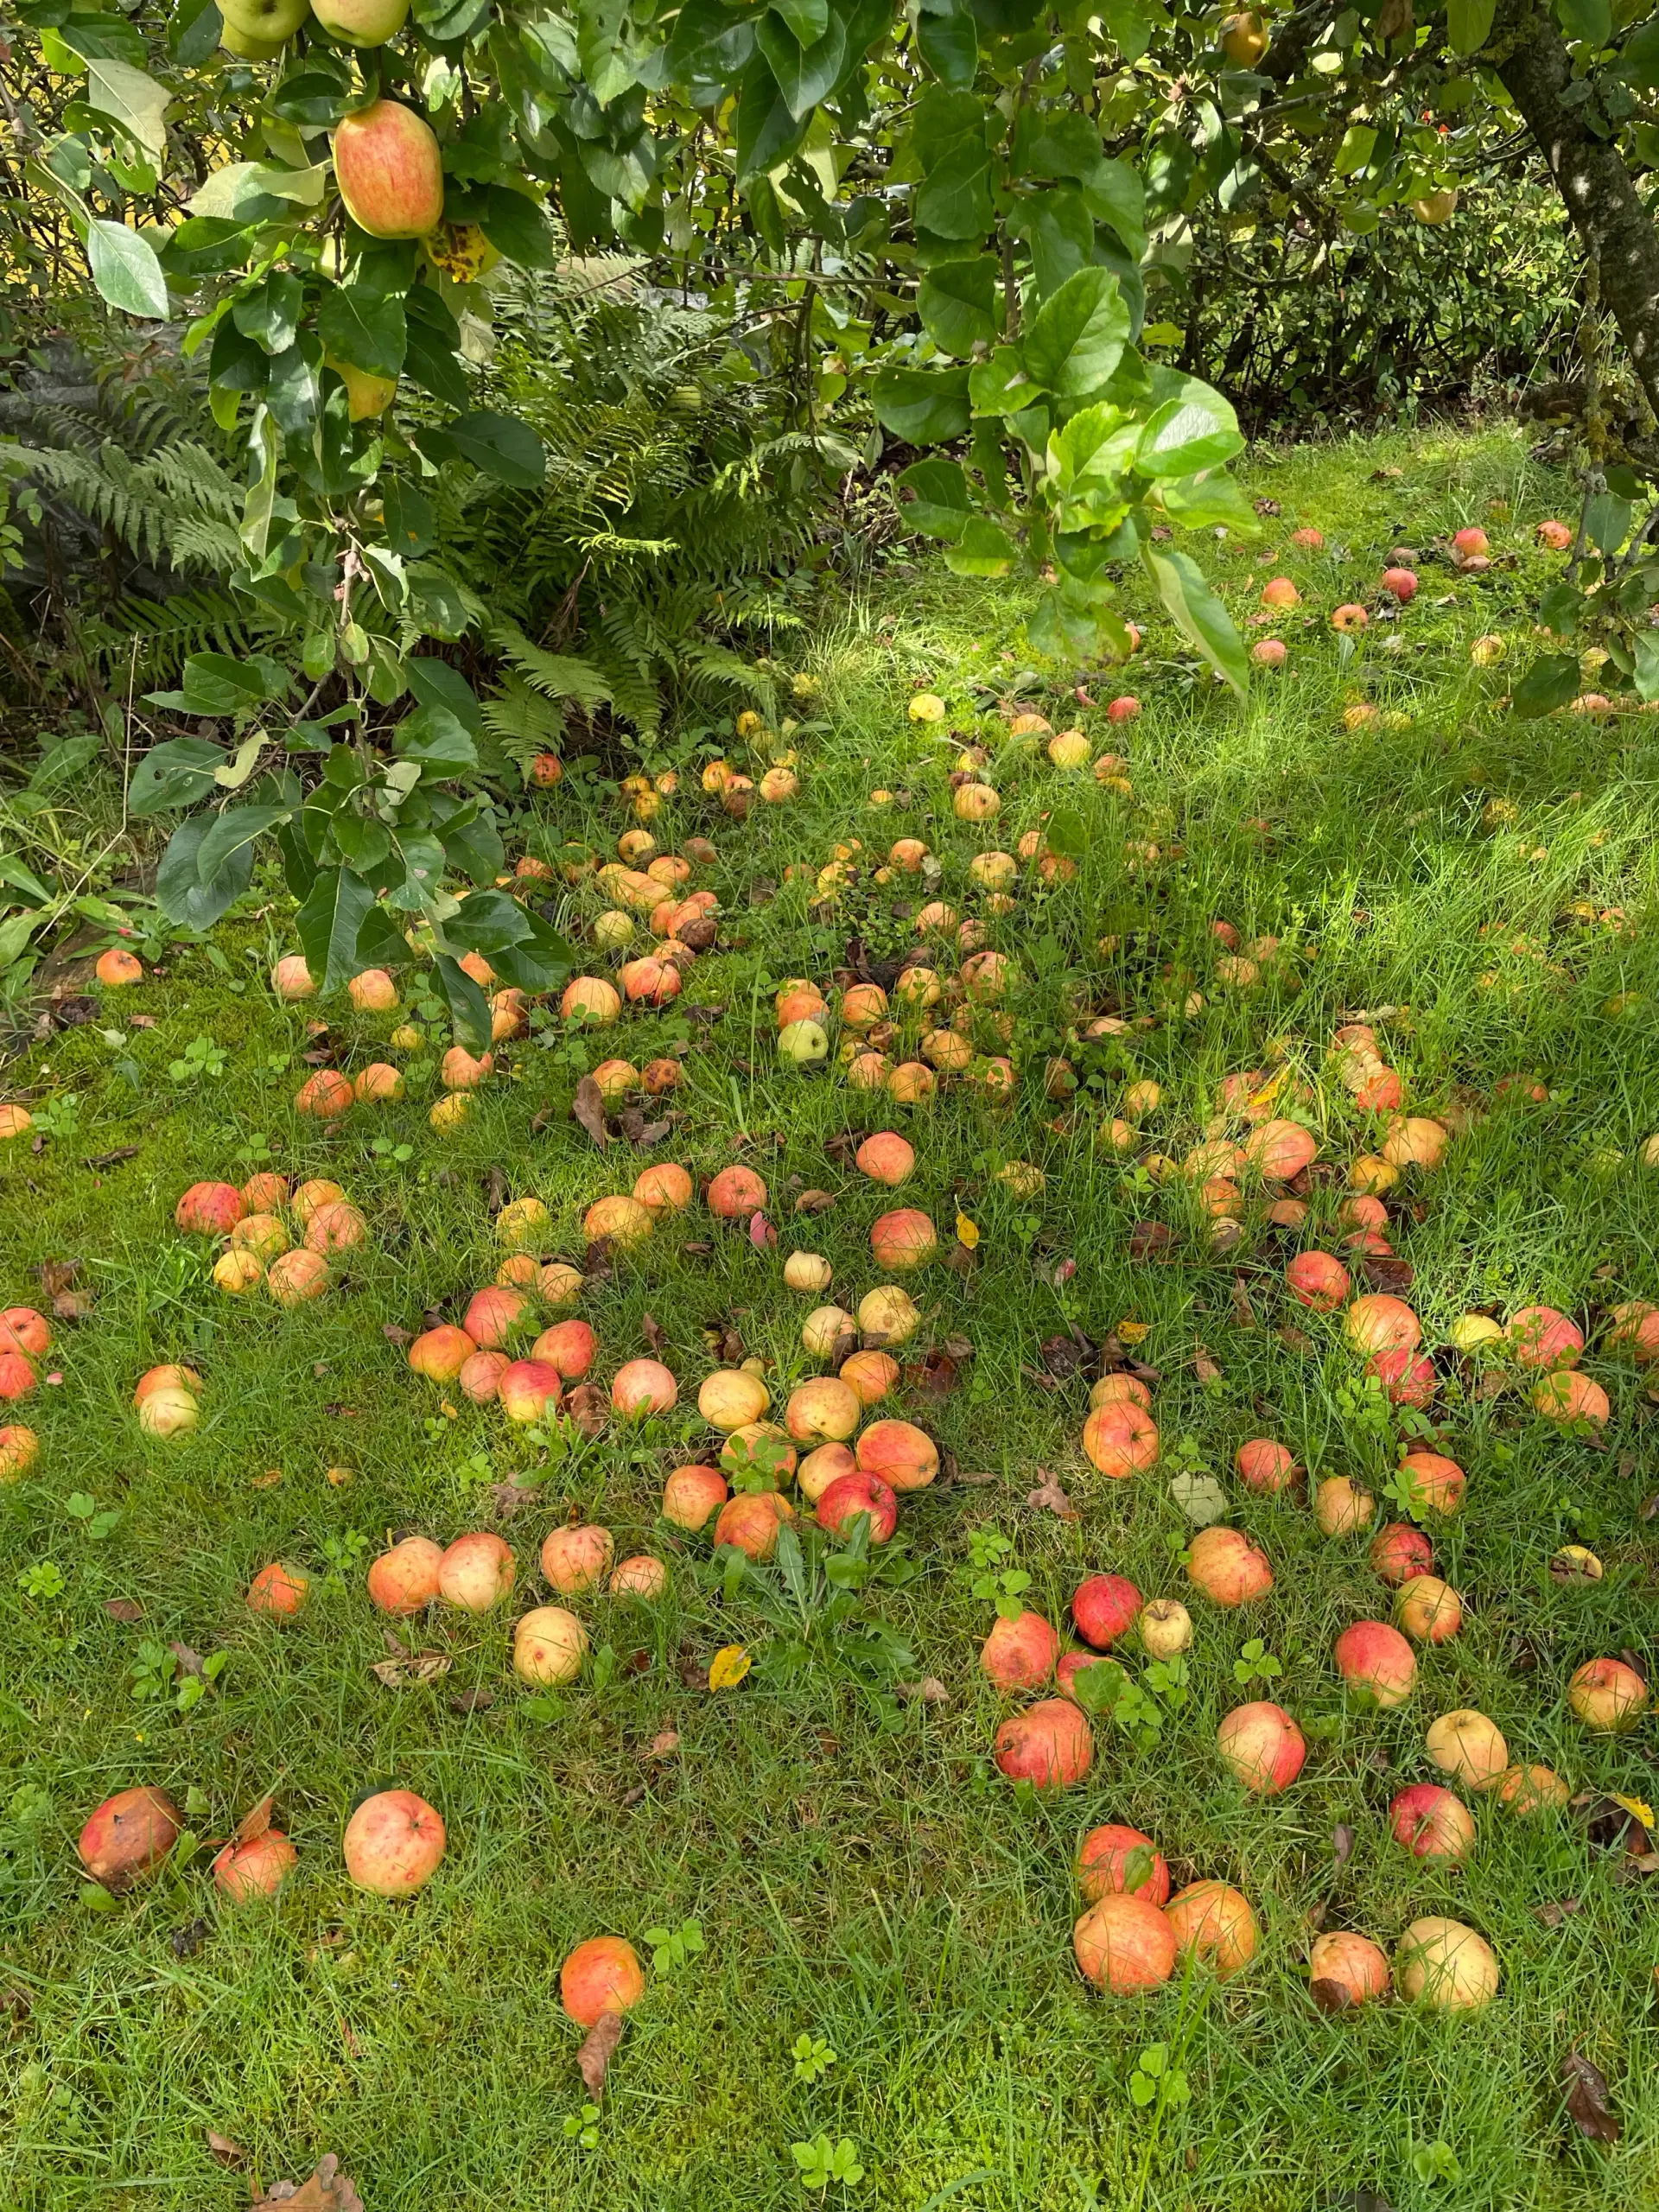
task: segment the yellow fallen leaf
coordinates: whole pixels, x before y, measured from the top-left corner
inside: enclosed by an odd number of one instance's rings
[[[1141,1342],[1149,1332],[1149,1325],[1133,1319],[1123,1319],[1117,1324],[1115,1332],[1122,1342],[1128,1344],[1134,1344]]]
[[[709,1688],[715,1693],[739,1685],[750,1670],[753,1662],[750,1653],[742,1645],[734,1644],[722,1648],[715,1656],[709,1669]]]
[[[1645,1827],[1651,1830],[1655,1824],[1655,1816],[1651,1808],[1641,1800],[1614,1795],[1613,1802],[1631,1815]]]
[[[959,1211],[956,1218],[956,1234],[958,1240],[964,1247],[971,1250],[976,1247],[980,1240],[980,1231],[976,1224],[964,1213]]]
[[[946,710],[944,702],[936,695],[925,691],[914,695],[909,703],[908,710],[910,720],[919,722],[936,722],[944,719]]]

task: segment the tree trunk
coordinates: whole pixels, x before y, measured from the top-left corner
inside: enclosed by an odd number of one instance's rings
[[[1560,97],[1573,79],[1570,56],[1550,15],[1530,0],[1513,0],[1501,13],[1495,35],[1510,48],[1496,69],[1542,153],[1586,251],[1599,266],[1600,298],[1611,311],[1650,406],[1659,415],[1659,230],[1643,207],[1618,146],[1592,134],[1584,121],[1588,104],[1568,107]]]

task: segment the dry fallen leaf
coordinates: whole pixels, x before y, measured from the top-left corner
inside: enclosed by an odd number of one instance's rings
[[[708,1688],[712,1692],[718,1692],[738,1686],[749,1672],[753,1663],[751,1655],[741,1643],[722,1647],[715,1655],[708,1671]]]
[[[450,1697],[448,1700],[449,1709],[464,1717],[474,1712],[489,1708],[495,1703],[495,1693],[483,1688],[473,1688]]]
[[[1218,1363],[1203,1344],[1195,1345],[1193,1359],[1194,1370],[1201,1384],[1207,1384],[1222,1379],[1223,1371]]]
[[[1234,1275],[1231,1288],[1231,1299],[1235,1324],[1241,1328],[1254,1328],[1258,1325],[1243,1277],[1240,1275]]]
[[[350,2178],[338,2171],[338,2158],[331,2152],[322,2158],[313,2175],[302,2184],[281,2180],[274,2183],[267,2195],[255,2200],[251,2212],[264,2212],[264,2207],[283,2206],[287,2212],[364,2212],[363,2202]]]
[[[1279,1341],[1288,1350],[1300,1356],[1311,1356],[1316,1352],[1317,1348],[1312,1338],[1305,1332],[1290,1324],[1280,1327],[1276,1332]]]
[[[1621,2124],[1610,2107],[1610,2089],[1605,2077],[1594,2064],[1577,2051],[1568,2051],[1560,2064],[1567,2113],[1586,2138],[1610,2144],[1618,2141]]]
[[[168,1644],[168,1649],[174,1656],[181,1676],[201,1676],[203,1673],[203,1662],[200,1655],[192,1648],[180,1642],[175,1641]]]
[[[572,1102],[571,1115],[601,1150],[607,1148],[610,1141],[607,1128],[604,1100],[597,1083],[591,1075],[584,1075],[577,1084]]]
[[[1064,1521],[1077,1521],[1080,1516],[1064,1489],[1051,1473],[1039,1468],[1043,1481],[1027,1494],[1026,1503],[1032,1510],[1050,1511]]]
[[[232,1840],[237,1845],[245,1844],[265,1834],[272,1824],[276,1793],[274,1789],[263,1796],[238,1824],[233,1833]]]
[[[104,1610],[110,1617],[125,1624],[134,1624],[143,1618],[143,1608],[138,1601],[127,1598],[115,1598],[104,1601]]]
[[[1563,1920],[1580,1910],[1580,1901],[1575,1897],[1567,1897],[1558,1901],[1553,1901],[1534,1909],[1534,1915],[1546,1928],[1554,1929],[1560,1925]]]
[[[1344,1983],[1327,1979],[1313,1979],[1309,1985],[1309,1994],[1320,2012],[1329,2015],[1339,2014],[1351,2008],[1354,2001],[1351,1993]]]
[[[949,1694],[945,1685],[938,1678],[929,1676],[916,1681],[900,1681],[893,1684],[893,1694],[902,1704],[918,1700],[925,1705],[944,1707],[949,1703]]]
[[[811,1215],[820,1214],[832,1209],[836,1202],[830,1192],[820,1189],[813,1188],[803,1192],[795,1201],[794,1210],[797,1214]]]
[[[645,1340],[653,1354],[661,1354],[667,1342],[666,1332],[649,1311],[642,1315],[641,1328]]]
[[[205,2132],[207,2147],[217,2162],[224,2166],[234,2166],[245,2162],[247,2153],[233,2140],[210,2129]]]
[[[607,1394],[596,1385],[583,1382],[564,1398],[561,1409],[583,1434],[590,1439],[600,1434],[605,1427],[608,1404]]]
[[[621,2012],[606,2011],[601,2016],[582,2043],[577,2055],[577,2063],[589,2096],[596,2102],[601,2100],[608,2066],[620,2042],[626,2018]]]
[[[1357,1838],[1356,1829],[1351,1825],[1343,1822],[1334,1828],[1332,1840],[1333,1856],[1336,1865],[1340,1867],[1346,1864],[1355,1847]]]
[[[401,1347],[409,1344],[412,1340],[412,1332],[400,1325],[388,1323],[382,1325],[382,1334],[384,1338],[391,1344]]]
[[[391,1658],[371,1664],[370,1672],[385,1687],[394,1689],[426,1685],[442,1678],[451,1671],[454,1661],[447,1655],[435,1651],[425,1651],[416,1655]]]
[[[1114,1334],[1122,1344],[1131,1347],[1142,1342],[1150,1332],[1150,1325],[1130,1318],[1127,1318],[1117,1323]]]
[[[677,1732],[671,1728],[664,1728],[655,1736],[647,1748],[646,1757],[662,1759],[670,1756],[678,1749],[682,1739]]]

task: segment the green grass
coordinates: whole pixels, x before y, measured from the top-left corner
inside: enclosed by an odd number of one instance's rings
[[[207,2131],[233,2139],[265,2183],[339,2152],[372,2209],[535,2206],[744,2212],[810,2202],[790,2145],[826,2134],[856,2145],[865,2177],[844,2199],[892,2212],[1068,2212],[1087,2206],[1300,2212],[1360,2186],[1415,2207],[1629,2208],[1659,2183],[1651,1893],[1567,1815],[1519,1822],[1478,1806],[1479,1844],[1454,1872],[1410,1862],[1388,1840],[1392,1790],[1428,1773],[1422,1732],[1436,1712],[1475,1704],[1575,1788],[1654,1797],[1653,1732],[1592,1739],[1561,1696],[1586,1656],[1630,1648],[1651,1662],[1655,1550],[1637,1512],[1653,1484],[1642,1376],[1591,1349],[1615,1406],[1608,1449],[1547,1429],[1516,1396],[1441,1399],[1450,1448],[1471,1474],[1459,1522],[1433,1531],[1445,1572],[1465,1594],[1462,1636],[1424,1658],[1416,1695],[1384,1716],[1345,1709],[1328,1654],[1346,1622],[1383,1607],[1361,1542],[1326,1542],[1305,1499],[1244,1494],[1230,1473],[1239,1441],[1281,1437],[1314,1474],[1377,1478],[1393,1440],[1356,1415],[1351,1361],[1332,1325],[1285,1309],[1287,1250],[1253,1211],[1244,1243],[1213,1257],[1178,1186],[1138,1176],[1090,1141],[1133,1075],[1163,1086],[1147,1141],[1178,1157],[1198,1139],[1219,1077],[1283,1046],[1313,1088],[1325,1156],[1353,1156],[1365,1128],[1324,1064],[1344,1014],[1386,1007],[1388,1052],[1424,1111],[1535,1073],[1548,1103],[1497,1105],[1402,1195],[1414,1299],[1433,1343],[1469,1306],[1547,1300],[1583,1318],[1622,1297],[1659,1294],[1659,1181],[1636,1148],[1659,1124],[1653,836],[1659,725],[1646,716],[1517,723],[1498,708],[1545,571],[1529,528],[1568,487],[1532,471],[1507,430],[1291,451],[1258,460],[1252,487],[1281,501],[1266,548],[1211,564],[1243,611],[1281,565],[1302,582],[1290,664],[1239,709],[1173,660],[1155,619],[1134,680],[1132,804],[995,739],[1001,819],[975,830],[951,818],[951,753],[904,702],[936,688],[964,734],[980,690],[1024,665],[1016,594],[956,584],[931,567],[828,617],[806,664],[828,732],[803,739],[804,791],[740,829],[693,795],[661,826],[715,837],[730,948],[697,963],[686,996],[726,1015],[691,1032],[683,1112],[664,1153],[704,1173],[741,1156],[758,1165],[784,1243],[828,1254],[848,1303],[874,1281],[867,1230],[884,1201],[824,1151],[845,1130],[893,1125],[917,1136],[906,1198],[982,1236],[972,1271],[926,1277],[927,1332],[972,1339],[963,1388],[917,1414],[982,1484],[906,1503],[918,1574],[863,1601],[909,1643],[944,1703],[896,1706],[840,1664],[767,1673],[782,1639],[749,1595],[679,1558],[669,1603],[587,1606],[596,1646],[650,1662],[567,1693],[550,1720],[527,1714],[499,1627],[435,1616],[419,1641],[454,1658],[433,1689],[383,1689],[360,1561],[274,1626],[242,1602],[251,1574],[487,1522],[486,1486],[541,1456],[488,1411],[441,1412],[382,1325],[459,1307],[495,1267],[487,1192],[540,1194],[555,1215],[555,1249],[579,1257],[582,1208],[644,1164],[628,1146],[601,1156],[568,1119],[582,1048],[524,1042],[456,1141],[427,1128],[432,1081],[325,1137],[292,1113],[312,1007],[283,1008],[263,975],[292,925],[273,878],[212,945],[168,957],[164,979],[53,1037],[10,1070],[13,1095],[79,1101],[78,1126],[0,1160],[1,1299],[37,1302],[44,1261],[78,1257],[96,1301],[45,1364],[64,1377],[23,1408],[43,1440],[32,1478],[0,1496],[0,1986],[19,1994],[0,2044],[0,2202],[214,2212],[247,2201]],[[968,1591],[970,1536],[995,1529],[1056,1621],[1084,1570],[1182,1589],[1188,1531],[1160,1474],[1112,1484],[1081,1459],[1085,1381],[1051,1391],[1028,1373],[1071,1322],[1143,1324],[1167,1457],[1213,1472],[1276,1564],[1276,1587],[1247,1618],[1195,1605],[1192,1702],[1148,1753],[1103,1722],[1088,1783],[1049,1802],[1021,1802],[990,1763],[1001,1707],[974,1666],[992,1608]],[[861,891],[828,921],[789,866],[926,837],[970,910],[966,861],[1046,810],[1076,810],[1090,839],[1078,880],[1022,887],[994,941],[1020,956],[1017,1103],[994,1114],[960,1092],[928,1112],[779,1072],[771,983],[794,973],[828,982],[849,937],[896,953],[912,884]],[[547,1462],[537,1500],[506,1525],[528,1586],[540,1538],[568,1508],[616,1530],[620,1552],[652,1548],[663,1472],[702,1440],[694,1399],[718,1321],[774,1363],[774,1403],[810,1370],[778,1260],[700,1211],[591,1289],[603,1376],[664,1330],[682,1406],[637,1437],[613,1432]],[[1182,2002],[1102,2000],[1071,1963],[1071,1857],[1082,1831],[1105,1818],[1144,1827],[1181,1878],[1233,1880],[1255,1901],[1264,1942],[1247,1974],[1205,1986],[1185,2063],[1192,2100],[1149,2138],[1127,2084]],[[200,1176],[243,1180],[257,1137],[288,1173],[327,1173],[365,1207],[375,1245],[335,1295],[292,1314],[220,1297],[210,1251],[172,1226],[181,1190]],[[200,1793],[195,1826],[218,1837],[269,1787],[301,1867],[274,1908],[222,1911],[203,1859],[109,1912],[81,1898],[73,1841],[104,1796],[141,1779]],[[1390,1944],[1404,1924],[1445,1910],[1481,1928],[1502,1961],[1500,2000],[1461,2023],[1392,2003],[1336,2023],[1306,1988],[1310,1911]],[[557,1969],[580,1937],[696,1919],[707,1945],[632,2014],[597,2124],[597,2147],[566,2135],[583,2101]],[[1342,666],[1324,618],[1396,543],[1480,519],[1516,570],[1475,583],[1428,564],[1397,657],[1376,649]],[[395,1777],[441,1808],[448,1853],[411,1904],[385,1904],[347,1885],[338,1837],[353,1797]],[[1302,1779],[1268,1803],[1247,1798],[1213,1754],[1218,1715],[1245,1695],[1231,1662],[1259,1636],[1285,1662],[1275,1688],[1314,1736]],[[131,1694],[138,1643],[175,1638],[229,1656],[219,1688],[187,1716]],[[132,1384],[150,1363],[188,1357],[207,1377],[201,1429],[168,1446],[138,1433]],[[1069,1115],[1039,1096],[1079,1007],[1154,1017],[1131,1045],[1074,1056],[1086,1085]],[[1292,953],[1275,981],[1230,995],[1215,979],[1211,922],[1275,934]],[[1586,2143],[1560,2103],[1559,2067],[1571,2048],[1613,2083],[1623,2136]],[[532,825],[607,844],[624,825],[568,785]],[[383,1056],[391,1020],[325,1008],[341,1065]],[[737,1692],[686,1687],[719,1645],[752,1641],[761,1663]],[[1182,1237],[1179,1264],[1128,1255],[1132,1225],[1159,1219]],[[1588,1542],[1606,1575],[1573,1587],[1548,1573],[1563,1539]],[[201,1035],[226,1052],[225,1072],[174,1084],[167,1070]],[[1020,1200],[994,1170],[1023,1157],[1043,1166],[1040,1196]],[[1346,730],[1351,697],[1409,717],[1406,727]],[[1424,2181],[1413,2154],[1443,2143],[1462,2177]],[[1052,1470],[1082,1517],[1026,1504]],[[828,2041],[833,2066],[795,2080],[791,2046]],[[630,1017],[621,1050],[646,1058],[657,1016]],[[1322,555],[1282,551],[1300,519],[1326,533]],[[1335,1192],[1320,1192],[1307,1242],[1332,1239]],[[50,1561],[61,1594],[30,1597],[17,1577]],[[833,1211],[798,1222],[791,1195],[836,1195]],[[1300,1351],[1275,1332],[1294,1319],[1314,1340]]]

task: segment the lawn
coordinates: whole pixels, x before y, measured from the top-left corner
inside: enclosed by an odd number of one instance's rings
[[[327,1051],[346,1071],[402,1058],[409,1094],[329,1133],[295,1112],[317,1004],[283,1005],[266,976],[296,948],[276,870],[206,944],[168,944],[162,974],[25,1046],[4,1072],[45,1141],[0,1146],[0,1300],[49,1306],[38,1273],[75,1260],[88,1308],[15,1414],[39,1433],[38,1463],[0,1496],[0,2202],[214,2212],[337,2152],[369,2207],[755,2212],[824,2201],[904,2212],[1632,2207],[1659,2188],[1657,1939],[1638,1853],[1609,1847],[1592,1806],[1527,1817],[1474,1798],[1477,1841],[1461,1864],[1415,1859],[1390,1838],[1389,1800],[1406,1783],[1439,1779],[1424,1751],[1438,1713],[1474,1707],[1580,1797],[1656,1796],[1651,1716],[1632,1733],[1591,1734],[1567,1709],[1567,1676],[1584,1659],[1659,1659],[1644,1372],[1607,1348],[1603,1317],[1619,1300],[1659,1296],[1658,719],[1562,714],[1522,722],[1504,709],[1548,569],[1531,527],[1572,489],[1503,427],[1257,454],[1249,488],[1278,505],[1256,548],[1211,547],[1206,564],[1243,620],[1270,574],[1305,602],[1274,628],[1290,647],[1242,706],[1173,657],[1167,621],[1132,601],[1142,713],[1114,725],[1026,671],[1015,593],[951,580],[930,557],[851,596],[826,589],[816,628],[779,633],[785,675],[822,686],[794,740],[801,791],[739,825],[695,772],[731,734],[684,728],[682,787],[652,827],[662,850],[712,837],[718,947],[665,1011],[575,1036],[543,1013],[448,1135],[429,1127],[435,1053],[388,1050],[399,1014],[322,1007]],[[956,1476],[901,1501],[902,1540],[828,1624],[772,1568],[745,1577],[657,1517],[664,1477],[712,1435],[696,1408],[701,1379],[736,1351],[766,1361],[774,1408],[819,1370],[799,1330],[816,1300],[785,1288],[791,1249],[822,1252],[854,1306],[878,1281],[873,1218],[893,1204],[925,1210],[950,1257],[912,1280],[925,1322],[897,1405],[936,1436]],[[1389,1194],[1440,1389],[1430,1415],[1469,1491],[1457,1518],[1427,1517],[1440,1572],[1462,1594],[1456,1639],[1420,1650],[1416,1692],[1395,1710],[1344,1697],[1332,1646],[1350,1623],[1389,1616],[1363,1537],[1326,1538],[1309,1486],[1336,1474],[1375,1489],[1418,1441],[1342,1339],[1286,1294],[1298,1245],[1332,1249],[1348,1163],[1376,1147],[1329,1056],[1333,1032],[1363,1014],[1412,1109],[1451,1117],[1453,1140],[1433,1173],[1411,1169]],[[501,1261],[492,1217],[504,1198],[543,1198],[547,1254],[581,1260],[582,1211],[654,1159],[704,1177],[734,1160],[769,1185],[776,1252],[697,1205],[595,1276],[583,1294],[600,1377],[658,1347],[681,1385],[673,1412],[540,1439],[410,1372],[402,1339],[432,1311],[454,1321]],[[925,895],[987,913],[967,863],[1047,815],[1077,873],[1024,869],[993,944],[1018,962],[1007,1107],[969,1083],[921,1106],[779,1064],[772,995],[912,944]],[[1157,1734],[1100,1715],[1093,1771],[1072,1791],[1038,1796],[997,1770],[991,1746],[1008,1702],[975,1663],[999,1576],[1057,1625],[1090,1571],[1123,1573],[1194,1615],[1185,1693],[1154,1702]],[[451,1662],[420,1686],[382,1686],[386,1619],[363,1587],[389,1531],[501,1528],[533,1587],[538,1545],[569,1516],[671,1562],[671,1594],[581,1599],[594,1659],[578,1685],[534,1696],[513,1680],[502,1617],[433,1610],[409,1646]],[[1103,1996],[1072,1959],[1084,1832],[1107,1820],[1147,1831],[1175,1879],[1235,1884],[1261,1923],[1248,1971]],[[187,1184],[275,1166],[337,1179],[372,1231],[315,1302],[229,1299],[211,1281],[215,1248],[173,1225]],[[1248,1183],[1242,1237],[1214,1243],[1192,1185],[1144,1156],[1183,1159],[1230,1072],[1282,1066],[1308,1086],[1298,1109],[1336,1179],[1316,1183],[1300,1232]],[[81,1882],[74,1846],[110,1793],[166,1789],[205,1847],[271,1790],[299,1866],[274,1903],[233,1907],[215,1897],[207,1848],[115,1903]],[[1502,1969],[1484,2011],[1442,2015],[1396,1999],[1326,2018],[1309,1999],[1307,1948],[1324,1929],[1402,1930],[1446,1913],[1479,1929]],[[1536,1418],[1503,1359],[1462,1361],[1448,1347],[1459,1315],[1543,1303],[1589,1338],[1584,1368],[1610,1395],[1605,1434]],[[389,1902],[347,1880],[340,1835],[371,1785],[396,1783],[431,1801],[448,1824],[442,1867],[416,1898]],[[1080,1446],[1090,1377],[1065,1352],[1113,1334],[1157,1372],[1162,1462],[1109,1481]],[[624,1936],[654,1965],[591,2114],[558,1966],[579,1940]],[[656,1147],[600,1149],[570,1116],[578,1078],[611,1054],[687,1048],[674,1121]],[[1208,1476],[1273,1561],[1264,1600],[1229,1612],[1192,1591],[1182,1570],[1195,1529],[1181,1503]],[[1216,1757],[1219,1718],[1244,1699],[1273,1698],[1308,1739],[1305,1770],[1281,1796],[1234,1782]],[[525,803],[514,848],[554,854],[567,838],[602,849],[626,826],[625,802],[593,776]],[[1025,707],[1128,756],[1132,797],[1053,766],[1008,713]],[[814,902],[839,842],[878,861],[895,838],[924,839],[943,872]],[[142,1435],[130,1407],[150,1365],[187,1360],[203,1376],[194,1435]],[[1421,588],[1394,620],[1382,612],[1350,652],[1329,613],[1415,547]],[[1563,2102],[1563,2060],[1581,2054],[1611,2084],[1615,2143],[1589,2139]],[[899,1198],[862,1177],[836,1140],[903,1131],[917,1166]],[[265,1563],[285,1560],[312,1578],[299,1618],[251,1613],[244,1592]],[[947,777],[970,741],[1002,795],[995,822],[953,815]],[[1246,1440],[1281,1441],[1309,1483],[1248,1491],[1233,1471]],[[1281,945],[1252,986],[1227,982],[1217,921]],[[1491,534],[1492,569],[1454,575],[1435,543],[1471,522]],[[1102,1137],[1133,1081],[1161,1089],[1131,1150]],[[180,1712],[175,1641],[223,1669]],[[92,788],[56,827],[91,838],[119,794]],[[1151,2046],[1185,2077],[1186,2099],[1147,2094]],[[1599,1580],[1555,1579],[1563,1543],[1599,1556]],[[711,1692],[716,1651],[741,1644],[752,1671]],[[849,2145],[823,2200],[811,2145]],[[1046,1099],[1045,1065],[1069,1058],[1080,1088]],[[579,885],[562,926],[589,925],[603,901]],[[534,1482],[509,1518],[495,1520],[499,1485]],[[1090,1016],[1112,1014],[1127,1033],[1078,1042]],[[1021,1160],[1043,1173],[1023,1196],[998,1171]]]

